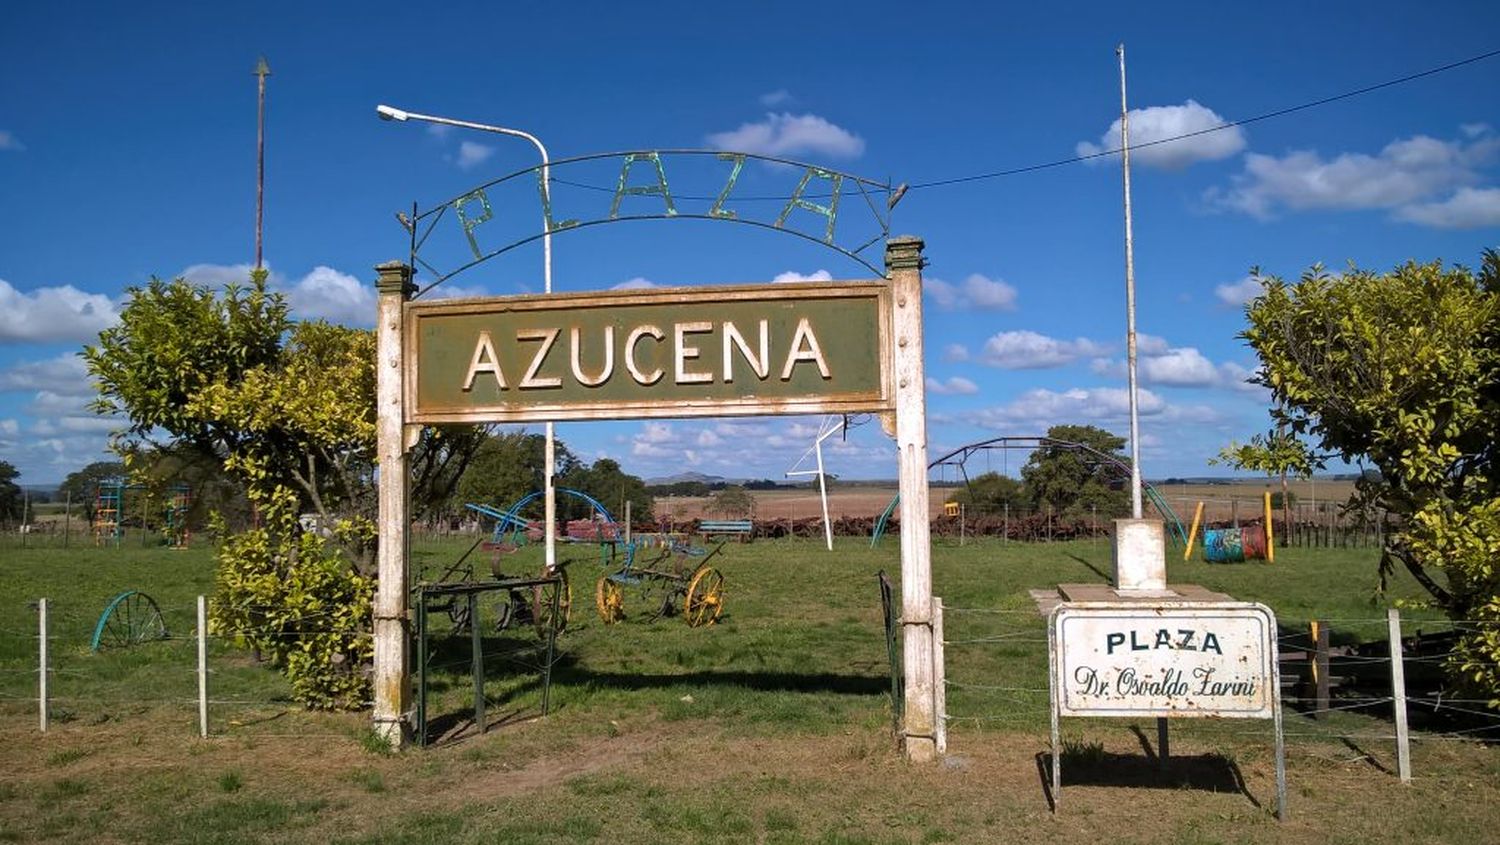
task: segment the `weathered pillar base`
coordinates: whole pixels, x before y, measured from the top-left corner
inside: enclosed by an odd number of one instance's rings
[[[1115,589],[1122,594],[1164,593],[1167,589],[1164,524],[1158,519],[1118,519],[1114,521],[1113,570],[1113,581]]]

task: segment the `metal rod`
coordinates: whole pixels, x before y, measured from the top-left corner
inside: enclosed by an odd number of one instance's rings
[[[427,697],[428,665],[427,641],[428,633],[427,605],[425,590],[418,586],[416,597],[417,652],[416,656],[418,681],[415,726],[417,744],[422,747],[427,744],[426,701]]]
[[[254,72],[258,79],[257,157],[256,219],[255,224],[255,269],[260,270],[263,265],[263,203],[265,135],[264,131],[266,78],[271,73],[266,59],[261,57]]]
[[[547,646],[547,655],[544,667],[542,713],[544,717],[549,714],[550,704],[550,687],[555,650],[555,642],[559,624],[561,609],[560,604],[562,591],[564,586],[560,578],[554,586],[551,605],[551,614]]]
[[[40,731],[45,733],[49,727],[48,678],[48,599],[42,597],[38,602],[39,646],[38,650],[39,660],[38,700],[39,704],[39,723]]]
[[[1404,659],[1401,638],[1401,626],[1399,610],[1395,608],[1389,608],[1387,612],[1389,644],[1391,660],[1391,680],[1396,732],[1396,742],[1399,780],[1404,784],[1411,782],[1411,771],[1405,682],[1404,679]]]
[[[206,596],[200,594],[197,598],[197,664],[198,686],[198,708],[200,736],[206,738],[209,734],[208,707],[207,644],[207,603]]]
[[[1132,519],[1142,519],[1142,511],[1137,378],[1137,340],[1135,324],[1135,282],[1134,278],[1132,220],[1125,62],[1125,47],[1123,43],[1117,45],[1120,73],[1121,110],[1121,147],[1123,170],[1127,317],[1127,360],[1131,455],[1131,495]]]
[[[485,677],[484,671],[482,632],[478,612],[477,593],[470,592],[467,597],[467,603],[471,640],[471,670],[473,675],[474,697],[474,721],[479,733],[484,733],[486,729],[484,686]]]

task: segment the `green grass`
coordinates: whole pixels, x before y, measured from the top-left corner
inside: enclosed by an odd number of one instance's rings
[[[953,766],[913,767],[901,762],[890,741],[889,682],[875,574],[900,575],[894,537],[877,550],[851,537],[829,552],[808,541],[733,543],[714,561],[728,577],[729,600],[720,624],[692,630],[679,618],[647,619],[651,602],[627,592],[627,622],[605,626],[593,612],[593,582],[603,571],[592,549],[572,548],[573,620],[560,640],[549,719],[536,722],[541,700],[529,627],[485,634],[487,712],[502,723],[489,732],[421,751],[383,753],[363,714],[309,713],[287,703],[283,679],[225,641],[211,640],[214,740],[196,739],[194,599],[214,587],[209,549],[7,549],[0,591],[0,841],[303,842],[910,842],[1049,840],[1090,842],[1106,829],[1127,841],[1485,841],[1500,817],[1500,756],[1488,748],[1449,743],[1418,744],[1418,783],[1404,789],[1331,736],[1389,732],[1385,721],[1344,714],[1317,724],[1292,716],[1294,822],[1281,827],[1269,818],[1269,724],[1174,722],[1174,748],[1203,770],[1242,772],[1259,807],[1241,794],[1194,787],[1195,768],[1152,781],[1139,744],[1123,721],[1069,720],[1065,728],[1074,769],[1127,769],[1141,784],[1069,786],[1066,813],[1050,820],[1033,757],[1047,747],[1045,626],[1026,590],[1070,582],[1102,582],[1111,565],[1106,542],[938,544],[934,550],[934,591],[945,601]],[[1284,631],[1299,630],[1312,618],[1332,620],[1336,637],[1379,637],[1386,601],[1421,596],[1404,572],[1374,604],[1375,560],[1371,550],[1280,550],[1277,564],[1214,565],[1183,561],[1169,551],[1171,581],[1196,583],[1273,607]],[[110,596],[134,587],[158,599],[174,639],[122,651],[88,652],[93,625]],[[439,726],[462,728],[472,702],[469,639],[436,635],[430,712]],[[35,731],[35,597],[51,598],[55,728],[45,737]],[[415,562],[433,573],[459,557],[465,543],[419,542]],[[529,574],[541,566],[534,546],[504,560],[507,574]],[[1360,750],[1390,764],[1388,746],[1364,742]],[[1411,626],[1435,624],[1433,615],[1405,611]]]

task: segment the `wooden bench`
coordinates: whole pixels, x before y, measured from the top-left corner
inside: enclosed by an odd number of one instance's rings
[[[700,520],[698,526],[698,533],[706,537],[714,535],[735,535],[742,541],[749,540],[753,534],[753,521],[748,519],[741,520]]]

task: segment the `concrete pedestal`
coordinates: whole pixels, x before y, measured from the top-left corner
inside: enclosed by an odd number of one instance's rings
[[[1122,594],[1140,594],[1161,593],[1167,591],[1164,524],[1158,519],[1116,519],[1113,554],[1113,580],[1115,589]]]

